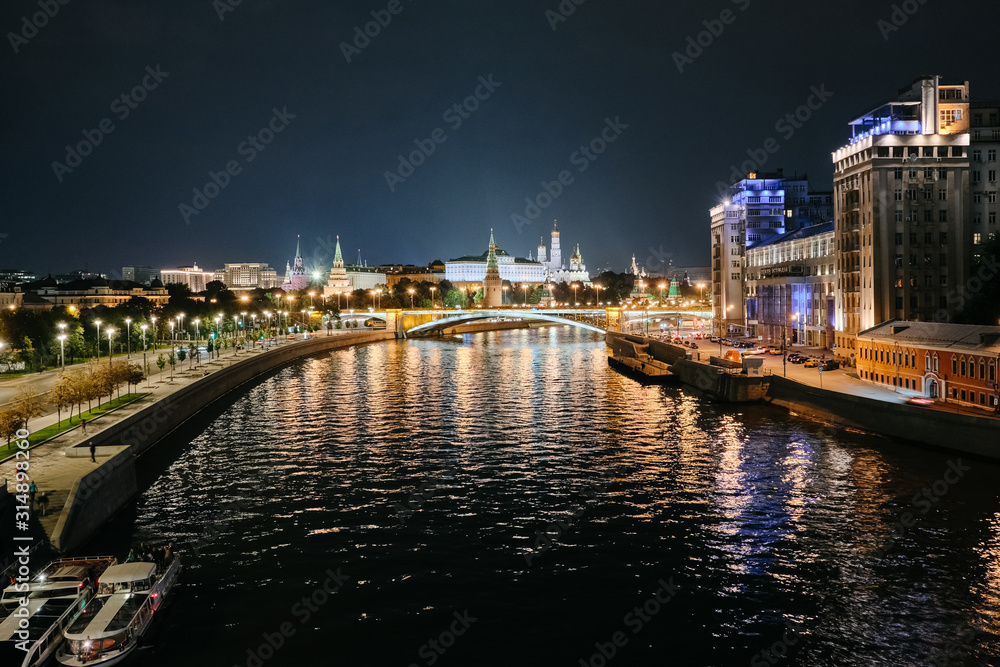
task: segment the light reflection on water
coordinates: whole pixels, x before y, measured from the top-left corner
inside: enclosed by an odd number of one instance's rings
[[[613,664],[749,665],[754,655],[781,638],[786,618],[802,623],[806,635],[780,665],[921,665],[956,638],[957,664],[988,665],[999,655],[1000,525],[996,466],[981,462],[882,556],[861,555],[884,536],[922,487],[940,478],[953,455],[898,446],[885,440],[802,422],[766,406],[719,406],[677,389],[639,386],[607,369],[603,341],[586,332],[555,328],[468,336],[458,341],[415,340],[343,350],[291,366],[247,392],[201,434],[140,498],[136,519],[118,524],[135,542],[167,539],[190,544],[209,526],[215,535],[195,552],[181,548],[188,568],[156,645],[144,658],[150,665],[246,665],[247,651],[286,620],[297,630],[269,664],[307,664],[323,655],[335,664],[428,664],[418,649],[447,628],[453,611],[469,610],[478,620],[437,663],[444,665],[576,665],[620,629],[630,637]],[[660,577],[683,585],[677,597],[633,636],[622,616],[651,596]],[[304,622],[291,610],[321,582],[326,569],[340,567],[353,581]],[[575,512],[580,517],[527,565],[538,532]],[[402,523],[398,509],[421,483],[433,485],[433,493]],[[194,631],[199,635],[196,655],[186,650]],[[958,635],[962,623],[975,629],[972,639]],[[588,488],[604,489],[593,499],[584,495]]]

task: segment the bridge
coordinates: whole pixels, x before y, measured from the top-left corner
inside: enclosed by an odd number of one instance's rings
[[[340,314],[343,320],[362,320],[377,319],[385,321],[387,329],[396,330],[398,337],[441,335],[444,330],[463,324],[487,320],[508,321],[543,322],[568,325],[603,334],[609,330],[616,331],[633,331],[647,325],[647,319],[657,323],[665,319],[671,323],[671,328],[678,328],[682,322],[699,319],[710,320],[712,316],[711,310],[674,308],[670,309],[651,309],[614,307],[602,308],[576,308],[568,307],[556,308],[520,307],[483,308],[478,307],[469,309],[397,309],[360,311]]]

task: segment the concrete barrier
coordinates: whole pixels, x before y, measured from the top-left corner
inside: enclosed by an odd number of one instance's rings
[[[896,404],[860,396],[856,396],[810,386],[774,375],[771,379],[766,401],[798,413],[838,423],[890,437],[940,449],[945,449],[1000,461],[1000,420],[972,415],[964,415],[901,403]]]
[[[99,451],[111,448],[120,452],[74,484],[52,536],[51,542],[56,549],[65,553],[79,546],[128,503],[136,494],[135,459],[200,411],[242,385],[256,381],[261,376],[295,360],[339,348],[396,339],[395,331],[378,331],[330,336],[319,335],[305,341],[277,346],[207,375],[88,438],[87,444],[70,448],[69,456],[89,456],[89,443],[93,442]]]

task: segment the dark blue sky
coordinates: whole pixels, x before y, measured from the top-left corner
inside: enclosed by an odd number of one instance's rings
[[[998,3],[928,0],[895,31],[887,32],[893,3],[853,0],[825,3],[742,0],[679,3],[587,0],[553,30],[545,11],[558,11],[559,0],[481,0],[462,2],[400,0],[401,12],[348,63],[341,47],[389,1],[244,0],[220,21],[216,0],[132,2],[68,0],[51,19],[14,52],[9,33],[22,33],[22,18],[40,11],[37,0],[8,0],[0,11],[3,112],[0,265],[54,273],[82,267],[113,273],[130,262],[165,268],[196,261],[207,269],[238,261],[266,261],[283,271],[300,233],[306,260],[327,254],[319,240],[339,234],[349,262],[361,251],[369,262],[421,263],[484,251],[491,226],[501,247],[523,256],[559,218],[564,249],[579,242],[589,268],[624,269],[633,254],[649,265],[670,255],[676,265],[708,264],[708,208],[717,201],[715,184],[772,136],[782,147],[763,167],[808,173],[814,189],[831,188],[830,152],[846,142],[848,121],[926,72],[971,82],[974,99],[1000,97],[994,58]],[[534,223],[517,228],[511,218],[566,169],[574,179]],[[414,173],[390,190],[384,175],[440,127],[446,138]],[[232,160],[240,171],[187,225],[179,208]],[[681,73],[673,56],[726,9],[730,23]],[[775,124],[823,85],[833,96],[790,137]],[[52,167],[105,118],[115,127],[70,173]],[[246,139],[267,127],[277,108],[295,116],[250,163]],[[474,93],[490,74],[500,85],[457,127],[445,111]],[[594,160],[571,155],[600,135],[608,118],[629,126]],[[132,109],[114,100],[144,82],[153,89]],[[157,83],[145,70],[157,66],[168,75]]]

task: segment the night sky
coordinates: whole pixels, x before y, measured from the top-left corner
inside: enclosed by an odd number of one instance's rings
[[[116,276],[124,264],[147,264],[159,269],[194,263],[214,270],[226,262],[265,261],[283,272],[300,233],[307,265],[328,256],[325,240],[339,234],[349,263],[360,249],[368,263],[425,263],[485,251],[491,226],[501,248],[526,255],[559,218],[565,260],[578,242],[589,270],[624,270],[633,255],[653,270],[669,258],[678,266],[708,264],[708,209],[719,200],[715,185],[773,136],[781,147],[762,167],[809,174],[813,189],[832,189],[830,152],[846,143],[849,121],[925,73],[971,82],[973,100],[1000,98],[995,52],[1000,3],[909,0],[893,25],[893,3],[856,0],[819,3],[736,0],[674,2],[587,0],[564,17],[558,0],[382,1],[249,0],[120,2],[40,0],[56,14],[35,32],[21,21],[39,12],[39,0],[7,0],[0,11],[4,39],[0,78],[3,101],[0,266],[56,273],[84,267]],[[565,169],[568,185],[530,225],[511,221]],[[385,177],[440,128],[433,154],[402,181]],[[832,94],[799,129],[777,122],[808,100],[814,88]],[[707,27],[722,33],[680,68],[674,55]],[[392,21],[356,50],[355,29],[373,21],[372,11]],[[65,148],[85,142],[84,131],[101,140],[74,168]],[[594,160],[575,152],[603,134],[615,139]],[[193,191],[211,183],[210,171],[225,185],[212,200],[198,201]],[[246,141],[270,125],[280,130],[259,151]],[[146,82],[141,102],[120,97]],[[471,96],[472,111],[445,113]]]

